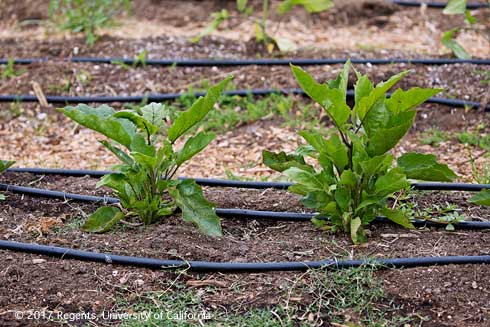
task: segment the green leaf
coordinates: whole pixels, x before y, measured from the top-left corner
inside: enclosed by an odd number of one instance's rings
[[[314,209],[321,210],[332,200],[331,198],[326,192],[322,191],[315,191],[311,192],[309,192],[306,196],[301,199],[301,201],[305,207]]]
[[[344,145],[340,138],[337,134],[333,134],[326,142],[326,146],[323,152],[330,160],[330,161],[334,163],[340,174],[347,165],[349,160],[348,157],[348,151],[346,145]]]
[[[263,163],[270,168],[277,171],[282,172],[292,167],[296,167],[305,170],[310,171],[312,174],[314,171],[313,167],[305,163],[303,156],[297,155],[289,155],[284,152],[276,153],[271,152],[264,150],[262,153]]]
[[[480,205],[489,206],[490,206],[490,190],[486,189],[485,189],[473,196],[469,199],[469,202]]]
[[[88,232],[101,233],[108,231],[111,227],[124,218],[124,214],[119,208],[115,207],[110,207],[106,206],[97,209],[94,213],[90,215],[85,223],[82,227],[83,230]]]
[[[123,173],[112,173],[110,174],[104,175],[96,185],[96,189],[102,186],[106,186],[112,189],[117,191],[119,193],[125,193],[125,188],[128,183],[128,181]]]
[[[443,164],[437,163],[435,155],[430,154],[410,153],[406,153],[397,159],[398,166],[402,168],[407,178],[412,179],[428,181],[436,181],[449,182],[454,180],[457,176],[447,165]]]
[[[351,203],[351,195],[350,191],[345,188],[339,188],[335,191],[334,196],[335,200],[340,209],[345,213],[349,210],[349,207]]]
[[[415,118],[416,112],[414,111],[408,111],[400,115],[396,121],[388,122],[386,128],[381,128],[371,131],[368,147],[368,153],[372,156],[381,155],[394,148],[403,137],[408,132],[412,125]]]
[[[362,99],[368,96],[372,92],[373,88],[373,86],[367,75],[362,75],[364,76],[358,76],[358,80],[354,86],[354,92],[355,102],[354,111],[356,112],[359,110],[357,109],[360,104],[361,100]]]
[[[176,164],[179,166],[185,162],[204,149],[216,136],[214,133],[209,133],[201,132],[194,136],[195,137],[190,137],[186,142],[183,147],[176,155]]]
[[[170,118],[170,111],[168,107],[162,104],[158,103],[151,103],[146,105],[139,109],[141,113],[143,118],[151,124],[155,126],[159,129],[162,129],[166,127],[166,120]]]
[[[356,102],[356,106],[355,107],[357,116],[362,122],[365,117],[377,102],[385,97],[387,92],[406,75],[410,72],[408,71],[404,71],[394,76],[387,80],[387,81],[377,84],[375,88],[370,92],[368,96],[365,96],[360,99],[359,103]]]
[[[390,167],[392,163],[394,158],[392,154],[384,154],[382,155],[373,157],[367,160],[358,163],[360,167],[363,174],[367,176],[371,176],[376,174],[380,171],[384,171]]]
[[[16,162],[14,161],[12,161],[0,160],[0,173],[4,172],[6,170]]]
[[[192,106],[191,108],[179,115],[179,116],[168,130],[168,137],[170,142],[174,142],[182,135],[196,124],[202,120],[218,100],[226,85],[233,77],[230,76],[209,89],[204,97],[200,97]]]
[[[355,188],[357,185],[357,178],[355,174],[350,170],[344,170],[341,175],[340,180],[340,182],[341,184],[350,188]]]
[[[243,12],[246,8],[247,4],[247,0],[237,0],[236,5],[237,3],[237,9],[239,12]]]
[[[129,165],[133,165],[134,162],[132,158],[126,153],[123,150],[107,141],[103,140],[102,141],[98,141],[102,144],[108,149],[115,155],[124,163]]]
[[[149,122],[143,117],[139,115],[135,112],[131,110],[121,110],[123,111],[119,111],[113,115],[113,117],[118,118],[127,119],[137,126],[140,130],[147,134],[152,135],[154,135],[157,131],[158,133],[158,127],[154,125]]]
[[[398,88],[386,102],[387,109],[396,114],[407,111],[408,110],[413,109],[426,101],[433,96],[444,90],[442,89],[424,88],[414,87],[407,91],[404,91]]]
[[[408,217],[400,210],[393,210],[388,208],[384,208],[382,212],[388,219],[396,223],[397,224],[402,226],[406,228],[413,229],[415,228]]]
[[[155,156],[155,152],[156,146],[147,144],[149,143],[146,137],[141,134],[136,134],[133,139],[130,145],[130,149],[132,153],[137,152],[143,154],[147,156],[153,157]]]
[[[375,187],[376,194],[380,196],[386,196],[403,189],[407,189],[410,185],[405,176],[400,170],[395,168],[390,171],[386,174],[380,177],[376,180]]]
[[[200,186],[196,184],[194,180],[187,179],[180,182],[175,189],[169,189],[170,194],[175,200],[177,205],[182,211],[183,220],[185,221],[194,223],[202,233],[211,236],[221,236],[222,234],[219,216],[216,215],[212,206],[204,197]]]
[[[322,183],[314,174],[309,171],[304,170],[296,167],[292,167],[284,171],[284,174],[289,177],[289,179],[295,182],[299,185],[308,190],[309,192],[314,191],[323,191],[324,187]]]
[[[290,11],[293,7],[298,5],[303,6],[308,13],[316,13],[324,11],[330,9],[334,5],[333,1],[329,0],[285,0],[280,3],[277,10],[280,15],[284,14]]]
[[[152,156],[149,156],[139,152],[131,152],[131,154],[134,158],[134,159],[140,166],[149,171],[151,171],[155,170],[158,162],[156,157]]]
[[[222,11],[212,13],[211,15],[213,19],[209,25],[198,35],[197,36],[190,39],[191,42],[196,43],[200,41],[203,37],[208,35],[212,33],[226,20],[230,17],[229,12],[225,9],[220,10]]]
[[[291,65],[293,73],[300,86],[306,93],[310,97],[323,107],[334,121],[337,126],[341,126],[346,123],[350,115],[350,107],[345,102],[345,94],[340,89],[334,88],[330,88],[326,85],[317,83],[312,76],[297,66]]]
[[[350,230],[351,238],[354,243],[354,244],[358,244],[365,243],[367,240],[366,236],[362,227],[362,223],[361,219],[358,217],[356,218],[351,220],[350,223]]]
[[[121,144],[129,148],[132,140],[136,132],[136,126],[131,122],[127,120],[113,117],[114,111],[111,107],[104,105],[94,108],[88,106],[84,104],[81,104],[75,107],[69,106],[58,110],[70,118],[82,125],[100,133]]]
[[[468,24],[473,25],[471,24],[476,24],[478,22],[476,18],[471,14],[471,11],[467,10],[465,12],[465,19]]]
[[[327,83],[330,88],[334,88],[339,90],[342,92],[344,100],[345,102],[346,96],[350,69],[351,63],[349,58],[344,65],[344,66],[342,70],[339,74],[336,79]]]
[[[466,0],[449,0],[446,6],[443,11],[444,14],[449,15],[460,14],[464,14],[466,10],[466,6],[467,2]]]
[[[443,35],[441,39],[441,43],[447,48],[452,51],[457,58],[464,59],[470,59],[471,55],[465,50],[463,46],[458,43],[455,39],[456,36],[460,29],[458,28],[454,28],[452,29],[447,31],[443,33]]]

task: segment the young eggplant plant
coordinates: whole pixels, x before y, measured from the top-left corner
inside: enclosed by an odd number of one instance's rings
[[[179,180],[174,178],[179,167],[205,148],[215,137],[213,133],[200,132],[188,138],[180,150],[174,151],[174,143],[204,118],[218,100],[226,85],[232,77],[228,78],[210,88],[205,96],[198,99],[188,110],[183,112],[168,126],[170,113],[167,108],[159,104],[152,103],[136,110],[115,111],[107,105],[94,108],[84,105],[60,109],[61,112],[78,123],[104,135],[113,141],[99,141],[116,156],[122,163],[113,167],[116,172],[104,176],[97,185],[110,187],[120,199],[122,208],[111,206],[101,207],[90,216],[83,226],[84,230],[92,232],[105,232],[124,217],[139,217],[144,224],[150,224],[165,216],[173,214],[177,207],[181,209],[183,220],[194,223],[202,233],[212,236],[221,236],[220,220],[216,215],[211,204],[204,198],[201,187],[196,184],[194,180]]]
[[[7,170],[7,169],[15,163],[15,161],[12,161],[0,160],[0,174]],[[2,194],[0,194],[0,200],[5,200],[5,196]]]
[[[436,157],[431,154],[407,153],[398,158],[397,166],[393,166],[394,157],[390,152],[407,132],[413,124],[416,113],[415,108],[442,90],[439,89],[424,89],[416,87],[406,91],[398,89],[388,98],[386,94],[408,71],[393,76],[388,81],[373,85],[366,75],[362,75],[354,70],[357,76],[355,87],[355,104],[352,109],[346,102],[346,95],[350,65],[349,60],[336,79],[323,84],[318,83],[309,74],[298,67],[292,65],[292,71],[302,89],[325,110],[335,126],[335,131],[326,138],[319,132],[303,131],[299,133],[309,145],[299,147],[294,154],[263,152],[263,161],[265,165],[288,176],[295,184],[288,189],[292,192],[303,195],[302,201],[305,206],[317,210],[318,214],[313,220],[314,224],[326,230],[349,232],[353,242],[357,244],[366,241],[364,226],[368,225],[379,214],[383,214],[394,222],[408,228],[413,228],[411,221],[402,211],[387,206],[387,201],[396,192],[410,187],[408,179],[432,181],[452,181],[457,176],[447,166],[436,162]],[[319,170],[305,161],[305,155],[317,160]]]

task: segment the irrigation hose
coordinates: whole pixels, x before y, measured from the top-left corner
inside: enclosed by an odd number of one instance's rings
[[[419,7],[423,5],[425,5],[430,8],[439,8],[443,9],[447,6],[447,2],[436,2],[416,1],[394,0],[389,1],[394,4],[402,6],[415,7]],[[466,9],[470,9],[489,8],[490,6],[489,4],[479,3],[467,3],[466,5]]]
[[[215,208],[215,213],[219,216],[223,218],[264,219],[268,219],[278,221],[293,221],[300,222],[309,221],[317,215],[313,213],[281,212],[241,209]],[[29,195],[66,200],[73,200],[81,202],[114,204],[119,203],[119,199],[112,197],[103,197],[70,193],[59,191],[49,190],[20,186],[5,184],[0,184],[0,190]],[[466,229],[490,229],[490,222],[478,221],[465,221],[452,224],[457,228]],[[413,219],[412,222],[415,227],[445,227],[446,224],[428,220]],[[377,217],[374,222],[379,223],[389,223],[390,221],[384,217]]]
[[[270,189],[268,188],[284,190],[293,184],[292,183],[286,182],[271,182],[249,181],[243,181],[216,179],[200,178],[194,178],[194,179],[198,185],[212,187],[229,187],[236,188],[259,189]],[[66,169],[40,168],[19,168],[9,168],[7,172],[28,173],[42,175],[55,175],[77,177],[89,176],[95,178],[101,177],[108,174],[112,171],[83,170],[79,169],[74,170]],[[453,191],[459,191],[478,192],[484,189],[490,189],[490,184],[449,183],[429,182],[425,182],[421,183],[412,183],[411,185],[414,190],[430,190]],[[188,177],[178,177],[181,179],[188,179]]]
[[[162,94],[154,94],[127,96],[57,96],[49,95],[45,96],[47,103],[60,103],[64,104],[75,103],[112,103],[116,102],[129,103],[140,103],[144,101],[153,102],[161,102],[179,99],[189,93],[164,93]],[[290,94],[306,96],[306,93],[300,89],[246,89],[227,91],[223,92],[223,95],[230,96],[264,96],[274,94],[290,95]],[[481,106],[479,102],[469,101],[464,100],[435,97],[431,97],[425,102],[460,108],[472,108],[477,109]],[[39,102],[37,96],[33,95],[0,95],[0,102]],[[206,92],[196,92],[192,94],[196,97],[205,96]],[[346,96],[353,98],[355,93],[349,89]],[[490,105],[484,109],[490,112]],[[387,93],[388,98],[392,93]]]
[[[331,270],[358,267],[366,265],[376,266],[380,268],[403,268],[422,267],[436,265],[463,264],[490,264],[490,255],[474,256],[417,257],[413,258],[385,258],[363,260],[345,260],[327,259],[319,261],[287,262],[247,262],[243,263],[233,262],[213,262],[199,261],[169,260],[118,255],[107,253],[101,253],[78,250],[69,248],[17,242],[4,240],[0,240],[0,249],[18,252],[50,256],[62,259],[71,259],[101,263],[131,266],[157,270],[186,269],[193,272],[212,272],[233,273],[280,271],[304,271],[310,269],[326,269]]]
[[[401,64],[428,65],[476,64],[474,65],[490,65],[490,59],[469,59],[447,58],[389,58],[383,59],[373,58],[306,58],[272,59],[266,58],[264,59],[146,59],[145,65],[153,66],[192,67],[212,67],[224,66],[228,67],[237,66],[247,66],[251,65],[262,66],[279,66],[292,64],[301,66],[318,65],[330,65],[343,64],[349,59],[354,64],[365,64],[378,65]],[[63,62],[82,63],[105,64],[123,63],[127,65],[135,65],[139,63],[136,59],[120,57],[71,57],[69,58],[57,59]],[[23,65],[47,62],[56,58],[13,58],[14,63]],[[10,59],[0,59],[0,64],[7,64]]]

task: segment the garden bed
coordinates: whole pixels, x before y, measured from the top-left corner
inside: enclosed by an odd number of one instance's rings
[[[107,234],[89,234],[79,230],[84,215],[96,209],[97,205],[31,197],[7,192],[8,200],[1,203],[0,232],[2,239],[67,247],[90,251],[160,258],[230,262],[302,261],[332,258],[343,259],[465,255],[490,255],[490,233],[486,231],[466,230],[446,231],[442,228],[423,228],[411,231],[388,224],[374,224],[369,229],[369,243],[354,247],[347,235],[322,233],[310,223],[234,218],[222,219],[224,236],[219,238],[206,237],[200,234],[189,224],[182,222],[177,214],[145,228],[122,225]],[[76,311],[81,309],[96,312],[112,307],[120,292],[140,293],[159,288],[159,279],[169,279],[173,274],[140,269],[54,259],[2,251],[7,265],[2,272],[2,283],[9,283],[9,300],[1,305],[6,309],[23,305],[27,308],[39,305],[52,310]],[[436,321],[443,322],[465,319],[468,324],[490,318],[484,299],[489,291],[484,275],[490,272],[487,266],[449,266],[444,267],[416,268],[405,270],[376,272],[384,281],[383,286],[388,295],[375,305],[387,308],[397,307],[396,315],[429,315],[432,321],[426,326],[437,326]],[[282,287],[297,276],[293,273],[262,273],[250,275],[250,282],[240,290],[239,297],[231,285],[238,282],[237,277],[214,274],[184,275],[180,281],[192,284],[197,279],[207,280],[212,292],[205,288],[202,299],[209,310],[217,303],[221,306],[249,310],[275,304],[285,296]],[[280,211],[302,211],[297,197],[282,191],[209,188],[204,189],[206,196],[219,207]],[[81,177],[40,176],[23,173],[5,173],[0,182],[91,195],[111,195],[106,189],[94,190],[96,179]],[[467,205],[468,194],[460,192],[417,192],[412,201],[419,209],[456,205],[469,220],[490,216],[490,209]],[[28,287],[26,282],[42,277],[42,287]],[[90,286],[96,292],[76,291],[80,283]],[[13,286],[22,280],[23,286]],[[37,292],[33,299],[29,292]],[[453,301],[446,299],[449,292]],[[477,310],[469,315],[468,309]]]

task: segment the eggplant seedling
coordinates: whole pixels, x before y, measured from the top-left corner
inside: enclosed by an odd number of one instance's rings
[[[324,133],[303,131],[299,133],[309,145],[299,147],[294,154],[263,152],[263,161],[265,165],[288,176],[295,184],[288,190],[304,196],[302,201],[305,206],[317,210],[318,214],[313,220],[314,224],[324,229],[350,233],[353,243],[366,242],[364,227],[374,220],[378,214],[382,214],[394,222],[408,228],[413,228],[410,218],[401,211],[387,206],[387,201],[395,192],[410,188],[409,179],[432,181],[452,181],[457,175],[445,165],[438,163],[433,154],[405,153],[397,159],[397,166],[393,166],[394,156],[390,152],[407,132],[413,124],[416,113],[415,108],[442,90],[439,89],[425,89],[416,87],[406,91],[398,89],[388,98],[386,94],[408,71],[393,76],[388,81],[373,85],[366,75],[361,75],[356,70],[357,80],[355,87],[355,104],[352,108],[348,106],[346,99],[350,62],[347,62],[337,78],[324,84],[319,83],[310,75],[299,67],[292,65],[292,71],[302,89],[325,110],[335,127],[328,138],[323,137]],[[305,161],[305,155],[317,161],[320,171]]]
[[[97,185],[110,187],[120,199],[121,207],[103,206],[90,216],[83,226],[84,230],[92,232],[105,232],[124,217],[138,217],[145,224],[153,223],[162,217],[172,215],[178,207],[182,212],[183,221],[194,223],[202,233],[212,236],[221,236],[220,220],[216,215],[212,206],[204,197],[201,188],[191,179],[181,180],[174,178],[180,166],[205,148],[215,137],[214,133],[200,132],[188,138],[179,151],[174,150],[175,142],[201,121],[214,106],[231,77],[229,77],[208,90],[207,94],[195,101],[191,108],[183,112],[170,124],[170,111],[163,105],[154,103],[132,110],[117,111],[106,105],[94,108],[82,104],[75,107],[66,107],[59,110],[78,123],[108,137],[111,141],[99,141],[122,162],[112,168],[117,171],[104,176]]]

